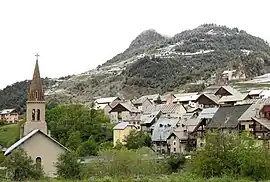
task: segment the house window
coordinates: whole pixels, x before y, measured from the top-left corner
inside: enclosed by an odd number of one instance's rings
[[[40,109],[37,109],[37,120],[40,121]]]
[[[39,171],[41,168],[41,159],[42,158],[38,157],[36,159],[36,167]]]
[[[253,124],[249,124],[249,128],[253,128],[254,125]]]
[[[175,140],[173,143],[174,147],[176,144]]]
[[[35,109],[33,109],[32,112],[32,119],[34,122],[35,118]]]
[[[165,149],[162,149],[162,153],[165,153]]]
[[[241,125],[241,130],[245,130],[245,125]]]
[[[174,136],[174,139],[176,139],[176,136]]]
[[[176,152],[176,148],[172,149],[175,151],[173,152]]]

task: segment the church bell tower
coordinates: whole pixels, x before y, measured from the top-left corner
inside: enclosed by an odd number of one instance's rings
[[[38,57],[39,55],[37,53],[36,58],[36,62],[32,81],[31,82],[30,87],[28,91],[28,99],[26,105],[27,109],[26,110],[26,121],[24,125],[23,132],[23,136],[27,135],[27,134],[33,130],[38,129],[40,130],[47,135],[47,124],[45,120],[45,105],[46,105],[44,97],[44,91],[42,85],[42,81],[41,81],[39,68],[38,61]]]

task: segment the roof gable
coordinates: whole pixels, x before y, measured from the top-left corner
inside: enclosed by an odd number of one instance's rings
[[[268,99],[261,99],[254,103],[243,113],[239,119],[239,121],[251,121],[253,116],[254,118],[255,116],[257,111],[261,110],[264,105],[270,104],[270,98],[266,98]]]
[[[225,95],[240,95],[241,93],[237,90],[230,86],[221,86],[215,93],[214,95],[223,95],[220,93],[224,92],[228,93]]]
[[[233,128],[237,127],[238,123],[238,120],[243,113],[251,106],[249,105],[238,105],[236,106],[230,106],[220,107],[215,114],[212,120],[208,123],[206,127],[209,128]]]
[[[157,121],[158,122],[154,124],[154,128],[152,137],[152,141],[166,141],[168,137],[169,137],[172,132],[174,127],[175,127],[179,120],[178,118],[161,118]]]
[[[113,112],[117,112],[128,111],[134,113],[140,113],[140,111],[134,106],[128,103],[119,103],[115,105],[109,112],[109,113]]]
[[[131,126],[129,127],[134,127],[134,125],[129,123],[130,122],[120,122],[122,123],[118,123],[113,129],[114,130],[124,130],[125,128]]]
[[[17,112],[17,110],[15,109],[5,109],[1,111],[0,110],[0,114],[8,114],[14,112],[14,111]]]
[[[96,100],[95,102],[98,104],[103,104],[110,103],[116,100],[122,100],[118,97],[108,97],[104,98],[101,98]]]
[[[32,131],[16,142],[8,148],[4,154],[5,156],[9,154],[14,150],[17,148],[29,139],[34,136],[38,133],[40,133],[48,138],[55,143],[61,147],[66,150],[68,150],[67,148],[51,137],[47,135],[40,130],[38,129],[36,129]]]

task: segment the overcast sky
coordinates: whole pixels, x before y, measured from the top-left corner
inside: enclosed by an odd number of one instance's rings
[[[236,27],[245,30],[249,33],[262,38],[270,42],[270,28],[269,23],[270,1],[266,0],[258,0],[254,1],[242,0],[162,0],[69,0],[10,0],[6,1],[2,0],[0,4],[0,89],[17,81],[22,81],[26,79],[31,79],[35,62],[35,55],[38,51],[40,55],[39,59],[41,74],[42,77],[57,77],[80,73],[90,70],[103,63],[117,54],[125,50],[133,39],[144,30],[149,29],[154,29],[159,33],[171,36],[184,30],[194,28],[204,23],[215,23],[221,25],[225,25],[231,28]]]

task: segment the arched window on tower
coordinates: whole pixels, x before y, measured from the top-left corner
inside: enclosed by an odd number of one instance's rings
[[[33,109],[32,112],[32,121],[36,120],[35,119],[35,109]]]
[[[37,121],[40,121],[40,109],[37,109]]]
[[[41,159],[42,158],[38,157],[36,159],[36,169],[39,170],[41,169]]]

